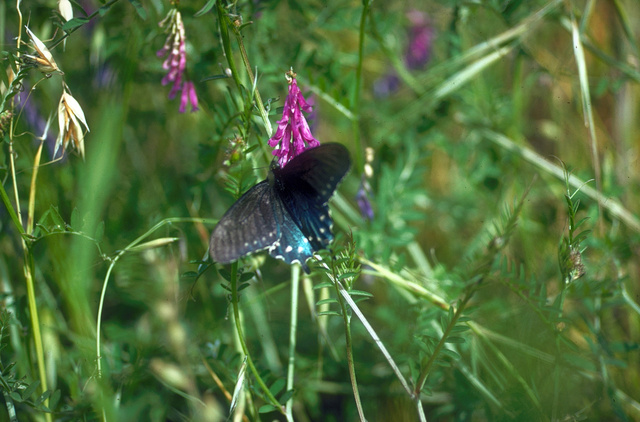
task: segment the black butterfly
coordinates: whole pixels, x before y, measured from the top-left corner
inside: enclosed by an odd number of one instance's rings
[[[271,165],[268,178],[254,186],[242,196],[237,201],[224,215],[213,230],[210,243],[210,253],[213,260],[222,263],[230,263],[247,254],[268,248],[271,256],[283,260],[289,264],[296,262],[301,264],[306,273],[310,271],[306,261],[317,251],[327,247],[334,237],[331,232],[332,224],[327,203],[339,183],[349,170],[351,162],[347,148],[338,143],[328,143],[305,151],[292,159],[281,169],[276,160]]]

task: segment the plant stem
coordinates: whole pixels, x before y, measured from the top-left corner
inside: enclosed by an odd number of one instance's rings
[[[341,316],[342,314],[345,330],[345,336],[346,344],[347,360],[349,371],[350,379],[359,416],[361,421],[366,421],[359,393],[356,376],[351,332],[350,327],[350,319],[346,305],[340,291],[340,286],[338,277],[335,271],[335,268],[332,262],[332,274],[330,278],[336,290],[337,298],[339,304],[341,308]]]
[[[275,407],[290,420],[285,410],[273,395],[260,376],[250,356],[244,337],[240,316],[239,301],[237,281],[238,277],[237,270],[238,262],[234,262],[231,267],[231,299],[238,341],[239,341],[243,352],[247,359],[247,363],[256,381],[271,404]]]
[[[242,85],[233,55],[229,34],[228,16],[219,0],[216,5],[217,7],[220,35],[222,39],[222,45],[224,54],[227,60],[232,77],[241,96],[243,92]],[[272,131],[266,111],[263,105],[257,88],[252,91],[259,105],[259,109],[262,116],[266,131],[271,136]],[[250,75],[252,84],[254,83],[254,78],[243,45],[240,43],[243,58],[249,75]],[[265,153],[265,158],[268,163],[270,157],[266,152],[262,141],[258,136],[258,141],[260,145],[260,149]],[[234,25],[234,33],[238,30]],[[246,122],[248,128],[250,122]],[[238,38],[242,37],[238,33]]]
[[[362,72],[364,56],[365,25],[370,8],[371,0],[364,0],[360,21],[358,52],[358,61],[356,71],[356,82],[352,100],[353,110],[355,117],[352,121],[352,125],[356,155],[356,166],[362,173],[364,166],[363,150],[361,142],[359,126],[360,120],[360,108],[362,81]]]
[[[237,41],[246,71],[253,84],[256,80],[251,67],[242,39],[242,35],[238,26],[233,25],[232,28]],[[271,137],[273,132],[268,116],[268,114],[263,103],[259,92],[256,87],[253,91],[255,96],[256,104],[261,116],[266,131],[268,136]]]
[[[286,391],[292,390],[294,386],[295,370],[295,356],[296,346],[297,322],[297,317],[299,302],[298,298],[299,294],[300,278],[300,267],[295,265],[291,267],[292,282],[291,287],[291,306],[290,325],[289,348],[289,356],[287,372],[287,380]],[[291,420],[293,420],[292,412],[293,396],[288,399],[286,406],[286,411],[287,417]]]

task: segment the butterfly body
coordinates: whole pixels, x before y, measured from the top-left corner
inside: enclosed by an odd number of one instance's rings
[[[300,263],[308,274],[309,268],[305,263],[316,251],[326,248],[333,239],[332,230],[332,221],[329,214],[328,201],[339,183],[349,170],[350,162],[348,151],[342,144],[329,143],[305,151],[294,158],[281,169],[275,161],[271,166],[268,178],[248,190],[225,214],[214,229],[211,237],[210,252],[213,259],[220,263],[230,263],[247,254],[265,249],[275,258],[281,259],[290,264],[296,262]]]

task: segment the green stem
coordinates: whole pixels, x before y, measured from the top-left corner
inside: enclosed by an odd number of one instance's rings
[[[345,330],[346,350],[350,379],[359,416],[361,421],[366,421],[360,398],[355,369],[355,365],[353,353],[353,345],[350,327],[350,319],[345,301],[341,296],[338,276],[335,271],[335,268],[332,262],[332,267],[331,269],[333,273],[330,278],[336,290],[337,299],[341,309]]]
[[[476,289],[477,283],[474,283],[474,285],[467,289],[466,295],[464,296],[446,328],[440,340],[437,344],[432,354],[424,359],[421,365],[421,371],[417,381],[414,393],[416,400],[419,400],[420,392],[424,386],[425,382],[436,359],[444,347],[451,332],[465,309],[467,304],[473,295]]]
[[[243,352],[247,359],[247,363],[256,381],[269,401],[274,407],[278,408],[280,412],[286,416],[286,412],[271,392],[260,376],[260,375],[252,360],[247,346],[245,340],[240,317],[239,301],[237,281],[238,277],[237,270],[238,265],[235,261],[231,267],[231,298],[238,341],[239,341]]]
[[[4,188],[4,185],[0,184],[0,196],[8,212],[10,217],[21,236],[25,236],[25,231],[20,221],[16,212],[13,207],[7,194]]]
[[[355,117],[352,121],[352,127],[353,131],[356,155],[356,164],[358,169],[362,172],[364,171],[364,165],[363,150],[361,142],[359,125],[360,121],[360,109],[362,81],[362,73],[364,53],[365,27],[368,13],[369,13],[371,1],[369,0],[364,0],[360,23],[359,34],[358,57],[358,62],[356,72],[356,81],[353,100],[353,110]]]
[[[101,368],[101,323],[105,297],[111,273],[119,259],[126,253],[139,244],[154,232],[166,224],[190,222],[196,222],[200,223],[204,222],[204,219],[196,218],[189,218],[178,217],[174,218],[169,218],[162,220],[142,235],[137,238],[124,248],[112,259],[104,279],[98,308],[96,328],[96,354],[97,372],[99,379],[102,375]]]
[[[95,17],[100,14],[104,14],[106,9],[110,8],[114,4],[120,0],[112,0],[102,6],[86,17],[89,21]],[[54,48],[60,44],[74,32],[86,24],[82,24],[73,28],[68,31],[58,40],[49,47],[50,50]]]
[[[222,41],[223,51],[230,69],[232,77],[242,97],[242,85],[233,55],[229,33],[229,25],[228,18],[221,1],[216,2],[220,34]],[[256,87],[253,91],[268,134],[271,136],[272,131],[266,111],[263,106],[259,92]],[[249,75],[250,75],[252,84],[254,83],[254,78],[242,43],[240,43],[242,55],[244,61]],[[261,149],[265,154],[266,161],[269,162],[269,157],[264,148],[262,140],[258,137]],[[234,25],[234,33],[238,30]],[[249,127],[249,121],[247,121],[247,127]],[[241,38],[239,34],[236,37]]]
[[[232,28],[237,41],[246,71],[253,85],[255,85],[256,79],[253,73],[242,39],[242,35],[238,26],[233,25]],[[256,87],[254,86],[253,92],[255,96],[256,105],[263,121],[264,126],[268,136],[271,137],[273,132],[268,116],[267,112],[262,101],[260,94]]]
[[[287,372],[287,384],[286,391],[292,390],[294,386],[295,370],[296,332],[297,334],[297,316],[299,304],[300,269],[300,267],[295,265],[291,267],[292,278],[291,293],[291,313],[290,320],[289,353],[289,358]],[[293,397],[290,397],[286,404],[286,412],[288,419],[293,420],[292,411]]]
[[[227,60],[228,65],[235,83],[238,89],[242,86],[233,56],[229,34],[227,17],[221,1],[217,1],[216,4],[220,31],[220,35],[222,39],[222,45],[224,54]]]

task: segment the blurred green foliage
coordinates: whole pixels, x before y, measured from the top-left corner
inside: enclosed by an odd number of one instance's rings
[[[294,420],[358,420],[350,368],[356,376],[363,413],[370,420],[420,420],[419,406],[428,420],[640,420],[640,253],[639,90],[640,5],[635,1],[417,1],[357,2],[325,1],[175,2],[186,29],[187,79],[194,82],[200,110],[179,114],[180,94],[171,100],[159,51],[168,36],[158,24],[175,4],[159,1],[72,2],[75,20],[64,25],[53,1],[27,0],[0,4],[2,54],[2,147],[0,158],[3,204],[0,208],[0,382],[4,397],[0,420],[226,420],[241,368],[248,365],[235,411],[250,420],[285,420],[259,382],[282,404],[290,400]],[[260,114],[258,93],[274,130],[288,89],[284,75],[292,67],[307,98],[313,98],[312,131],[321,142],[341,142],[350,149],[354,165],[332,202],[336,239],[332,253],[322,253],[331,270],[318,270],[301,282],[296,328],[292,326],[291,290],[297,283],[298,271],[261,253],[241,260],[239,267],[213,265],[207,255],[210,229],[240,194],[265,176],[272,156],[267,143],[270,132]],[[53,160],[63,80],[82,108],[91,131],[85,134],[85,160],[72,150]],[[370,334],[343,301],[334,281],[341,279],[416,394],[415,400],[403,387]],[[46,75],[22,66],[19,55],[32,54],[24,24],[48,46],[63,74]],[[373,220],[361,217],[356,198],[367,165]],[[286,390],[291,329],[297,338],[293,392]],[[410,46],[426,54],[418,65],[406,59]],[[250,361],[245,360],[235,321],[240,321]],[[27,225],[31,193],[33,225]]]

